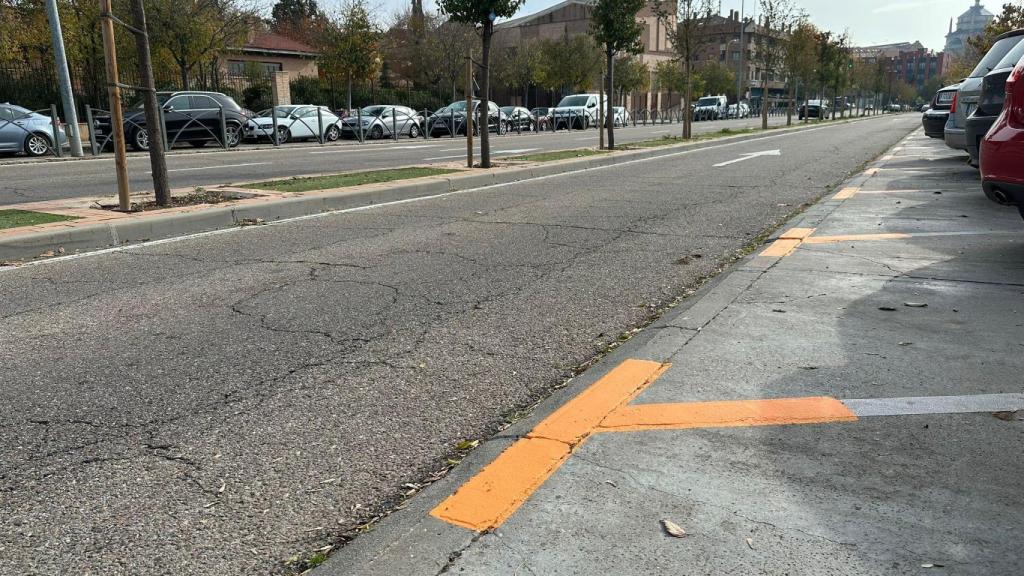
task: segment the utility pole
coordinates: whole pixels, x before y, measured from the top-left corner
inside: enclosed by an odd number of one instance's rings
[[[111,119],[111,126],[113,133],[113,147],[115,159],[119,204],[119,211],[129,211],[131,207],[130,202],[129,183],[126,158],[125,139],[119,80],[113,22],[114,17],[111,8],[111,0],[99,0],[102,33],[107,81],[107,88]]]
[[[164,146],[164,137],[159,108],[160,104],[157,99],[153,74],[148,34],[143,0],[134,0],[132,4],[133,24],[139,63],[139,76],[142,83],[145,113],[149,144],[149,151],[156,203],[160,206],[169,206],[171,202]]]
[[[66,130],[69,141],[72,156],[79,157],[83,156],[81,138],[67,63],[61,26],[56,0],[46,0],[46,9],[50,26],[56,66],[63,108],[67,126]],[[61,147],[58,135],[54,133],[54,147]]]
[[[745,1],[741,0],[740,22],[739,45],[739,67],[737,75],[737,111],[739,108],[738,104],[743,99],[743,95],[742,89],[746,71],[744,66],[746,49],[744,41],[745,29]]]

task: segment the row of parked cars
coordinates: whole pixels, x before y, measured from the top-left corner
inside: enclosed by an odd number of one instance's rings
[[[924,112],[922,119],[923,128],[928,136],[943,139],[950,148],[967,151],[970,165],[980,168],[983,189],[988,198],[1003,205],[1016,206],[1024,218],[1024,28],[1001,35],[967,78],[956,84],[944,87],[935,94],[928,110]]]

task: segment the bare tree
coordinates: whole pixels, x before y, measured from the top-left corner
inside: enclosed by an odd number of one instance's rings
[[[683,108],[684,116],[683,139],[692,138],[692,115],[690,111],[690,105],[692,101],[695,69],[707,45],[714,40],[710,32],[710,23],[716,4],[713,0],[680,0],[675,3],[675,13],[670,13],[666,7],[667,3],[662,0],[655,0],[655,12],[659,22],[666,26],[666,36],[676,53],[676,60],[681,64],[683,75]]]
[[[762,95],[761,107],[762,129],[768,129],[769,97],[768,82],[777,75],[781,75],[786,58],[786,48],[792,26],[798,20],[799,15],[791,0],[760,0],[761,33],[755,36],[758,40],[752,57],[761,79]]]

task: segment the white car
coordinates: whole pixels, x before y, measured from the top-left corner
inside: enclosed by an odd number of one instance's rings
[[[751,110],[749,106],[745,101],[738,104],[729,104],[728,117],[731,118],[749,118],[751,115]]]
[[[250,140],[272,140],[275,115],[279,143],[295,140],[306,140],[323,138],[324,141],[332,142],[338,140],[341,134],[339,125],[340,119],[326,107],[309,105],[283,105],[261,111],[255,117],[248,120],[243,128],[243,137]]]
[[[551,109],[553,128],[557,130],[562,127],[569,129],[585,129],[598,126],[598,106],[606,102],[601,100],[598,94],[576,94],[564,97],[557,106]]]
[[[618,127],[624,127],[629,126],[632,121],[630,113],[624,107],[618,106],[613,107],[614,117],[614,125]]]

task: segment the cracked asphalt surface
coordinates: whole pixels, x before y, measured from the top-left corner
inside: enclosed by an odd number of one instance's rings
[[[543,397],[610,344],[689,291],[803,203],[810,202],[919,125],[917,115],[873,119],[697,150],[680,155],[440,197],[0,271],[0,364],[4,366],[0,402],[0,574],[262,574],[289,570],[286,560],[325,547],[398,499],[409,487],[442,469],[459,440],[494,434],[512,413]],[[783,154],[714,169],[711,164],[776,147]]]

